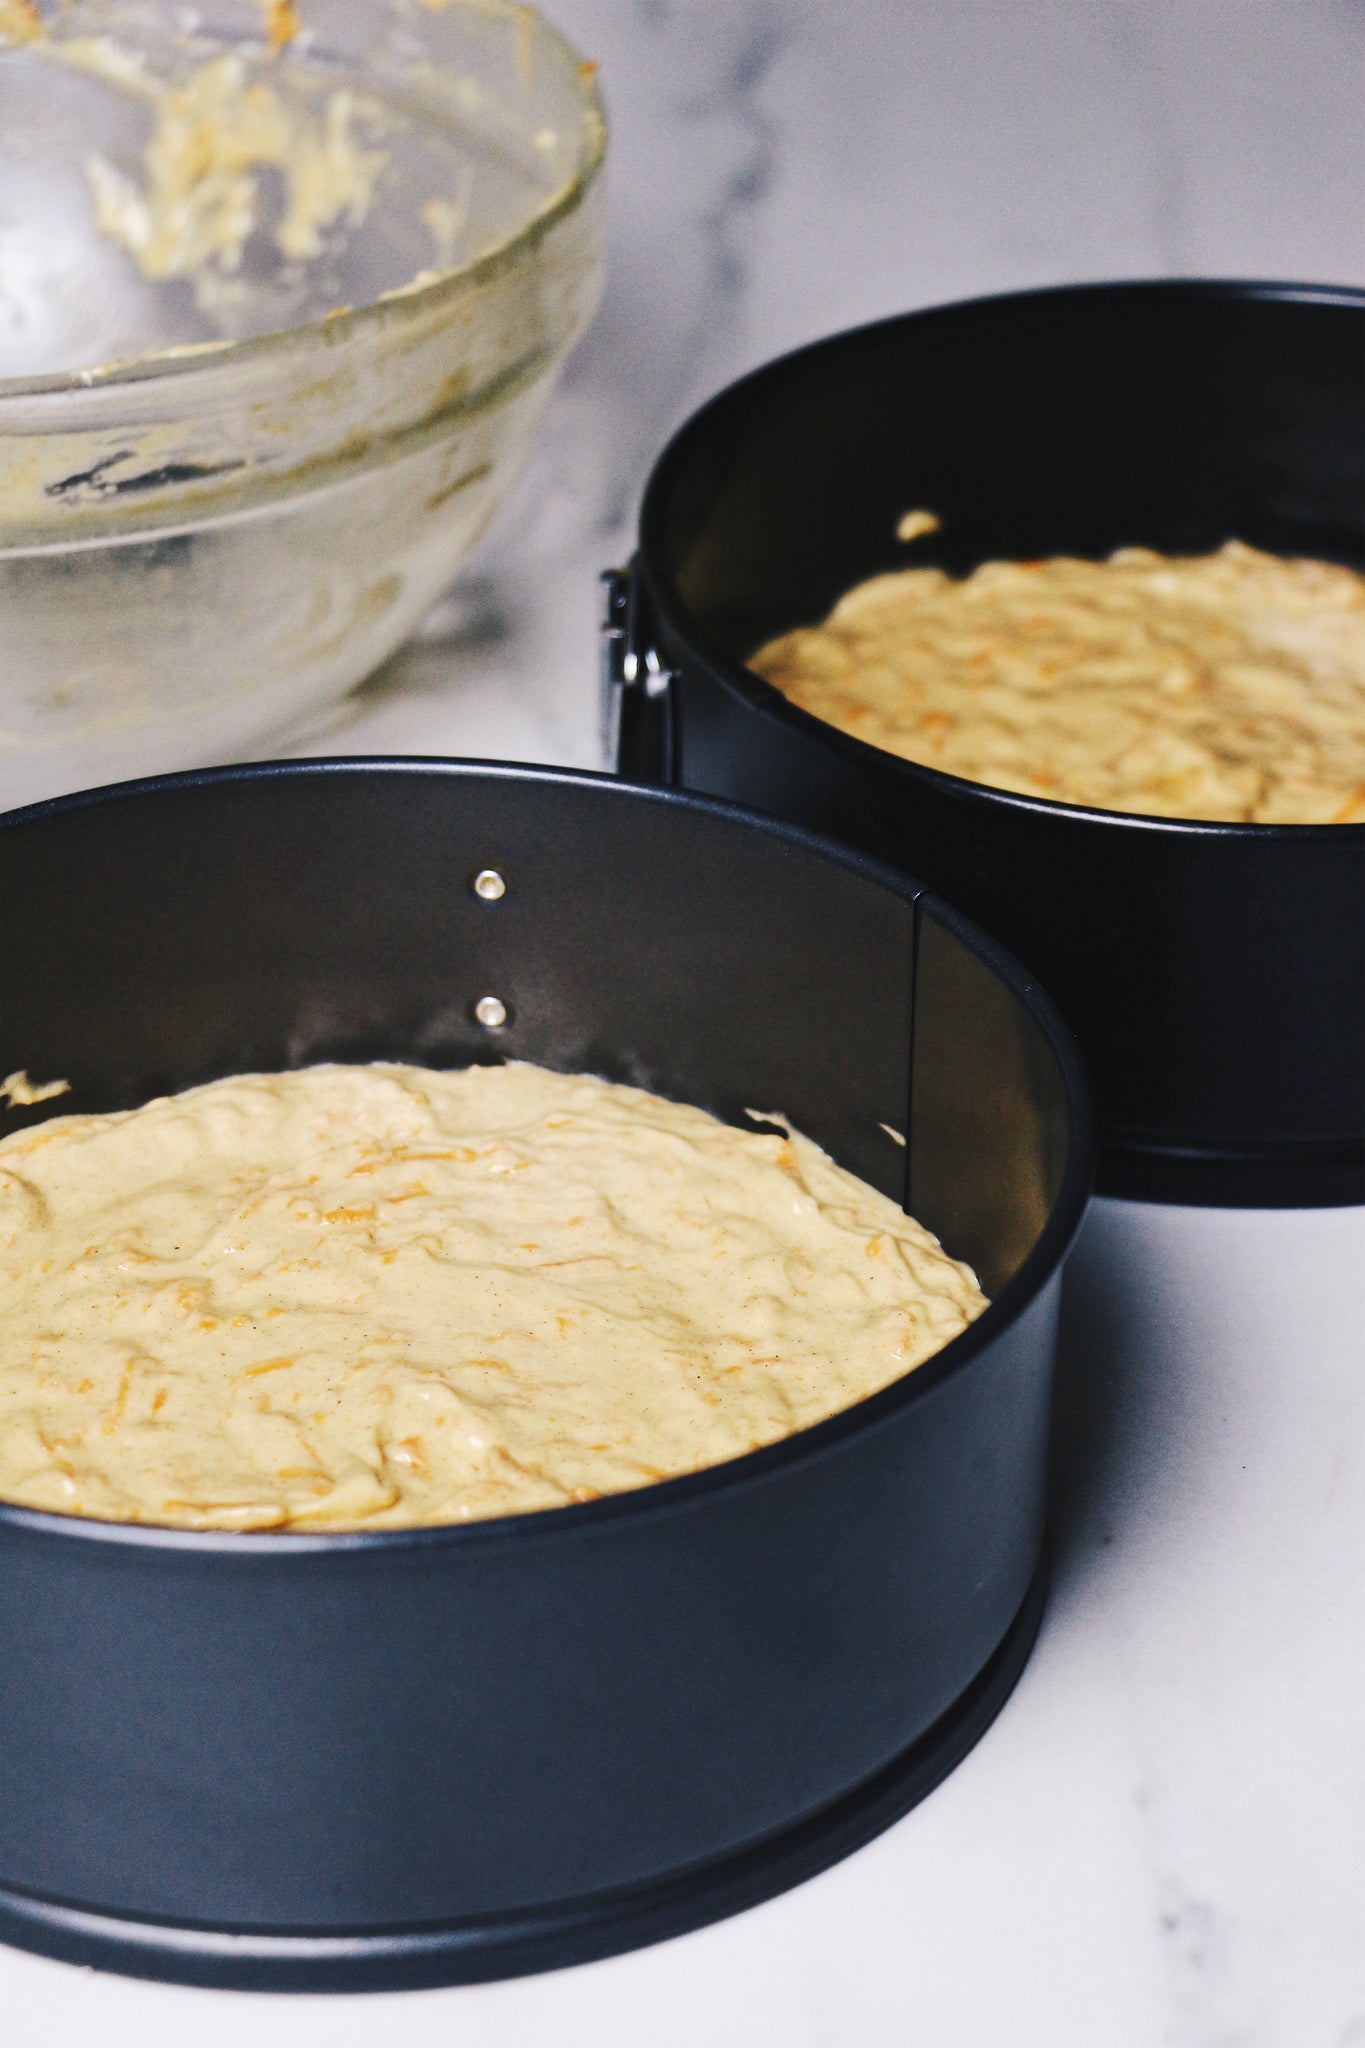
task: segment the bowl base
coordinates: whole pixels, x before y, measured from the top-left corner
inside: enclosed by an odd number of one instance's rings
[[[0,1941],[70,1963],[143,1978],[223,1989],[313,1992],[376,1991],[481,1982],[550,1970],[606,1957],[684,1933],[766,1901],[834,1864],[881,1833],[936,1787],[977,1743],[1003,1706],[1025,1665],[1041,1622],[1048,1574],[1043,1560],[1010,1627],[990,1660],[945,1715],[883,1769],[817,1813],[714,1862],[625,1890],[509,1914],[410,1928],[328,1935],[246,1932],[135,1919],[49,1900],[0,1885]]]

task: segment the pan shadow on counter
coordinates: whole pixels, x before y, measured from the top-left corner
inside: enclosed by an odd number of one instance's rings
[[[1358,1333],[1365,1324],[1365,1208],[1290,1210],[1203,1209],[1100,1199],[1093,1202],[1065,1275],[1055,1398],[1050,1512],[1053,1621],[1081,1602],[1126,1601],[1139,1580],[1147,1594],[1186,1606],[1206,1573],[1208,1595],[1238,1606],[1253,1590],[1259,1554],[1277,1582],[1294,1563],[1318,1589],[1338,1576],[1350,1475],[1343,1447],[1352,1440],[1351,1414],[1365,1397],[1359,1372]]]
[[[1172,1363],[1166,1348],[1150,1342],[1157,1304],[1137,1262],[1125,1255],[1124,1204],[1098,1201],[1092,1205],[1065,1274],[1054,1400],[1050,1510],[1051,1602],[1054,1613],[1074,1597],[1158,1479],[1162,1445],[1161,1410],[1169,1404]]]

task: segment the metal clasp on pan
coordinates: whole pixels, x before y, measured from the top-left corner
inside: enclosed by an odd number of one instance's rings
[[[631,766],[621,761],[622,733],[626,692],[636,692],[656,709],[633,723],[657,734],[658,769],[646,779],[671,781],[671,720],[667,698],[676,674],[663,663],[643,622],[639,578],[632,567],[603,571],[604,609],[601,627],[601,737],[604,760],[609,768],[632,773]]]

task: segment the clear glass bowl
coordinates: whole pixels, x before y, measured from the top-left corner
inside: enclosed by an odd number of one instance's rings
[[[197,8],[68,0],[40,17],[27,0],[0,0],[0,809],[86,785],[220,759],[282,739],[375,667],[411,630],[467,556],[518,469],[565,354],[592,312],[600,285],[602,118],[591,68],[528,8],[489,0],[213,0]]]

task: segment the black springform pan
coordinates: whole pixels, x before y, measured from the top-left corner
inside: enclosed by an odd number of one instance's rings
[[[1087,1091],[1069,1035],[1031,979],[975,927],[915,883],[808,835],[708,801],[561,771],[385,760],[226,769],[63,799],[0,819],[0,1068],[71,1080],[72,1094],[5,1120],[117,1108],[231,1072],[386,1056],[443,1066],[516,1057],[639,1083],[742,1122],[746,1107],[781,1108],[846,1166],[909,1206],[977,1271],[993,1303],[970,1329],[904,1380],[813,1429],[723,1466],[590,1503],[443,1529],[302,1535],[176,1532],[0,1506],[0,1937],[74,1962],[205,1985],[336,1990],[465,1981],[559,1966],[673,1934],[769,1896],[844,1855],[904,1812],[961,1759],[1000,1708],[1029,1652],[1042,1604],[1047,1441],[1061,1266],[1084,1209],[1091,1167]],[[496,901],[472,886],[490,868],[506,883]]]
[[[878,751],[795,708],[744,664],[771,635],[822,618],[844,590],[872,574],[914,563],[965,573],[984,560],[1070,553],[1098,558],[1125,544],[1196,553],[1228,540],[1365,567],[1365,293],[1342,288],[1193,282],[1081,287],[956,304],[839,335],[758,370],[695,413],[662,454],[645,491],[634,569],[611,583],[606,634],[619,765],[626,775],[729,798],[845,840],[918,876],[997,935],[1045,984],[1078,1036],[1096,1087],[1101,1192],[1162,1200],[1272,1206],[1365,1201],[1365,826],[1270,826],[1176,821],[1110,813],[992,790]],[[942,530],[907,549],[894,538],[898,517],[911,506],[938,513]]]

